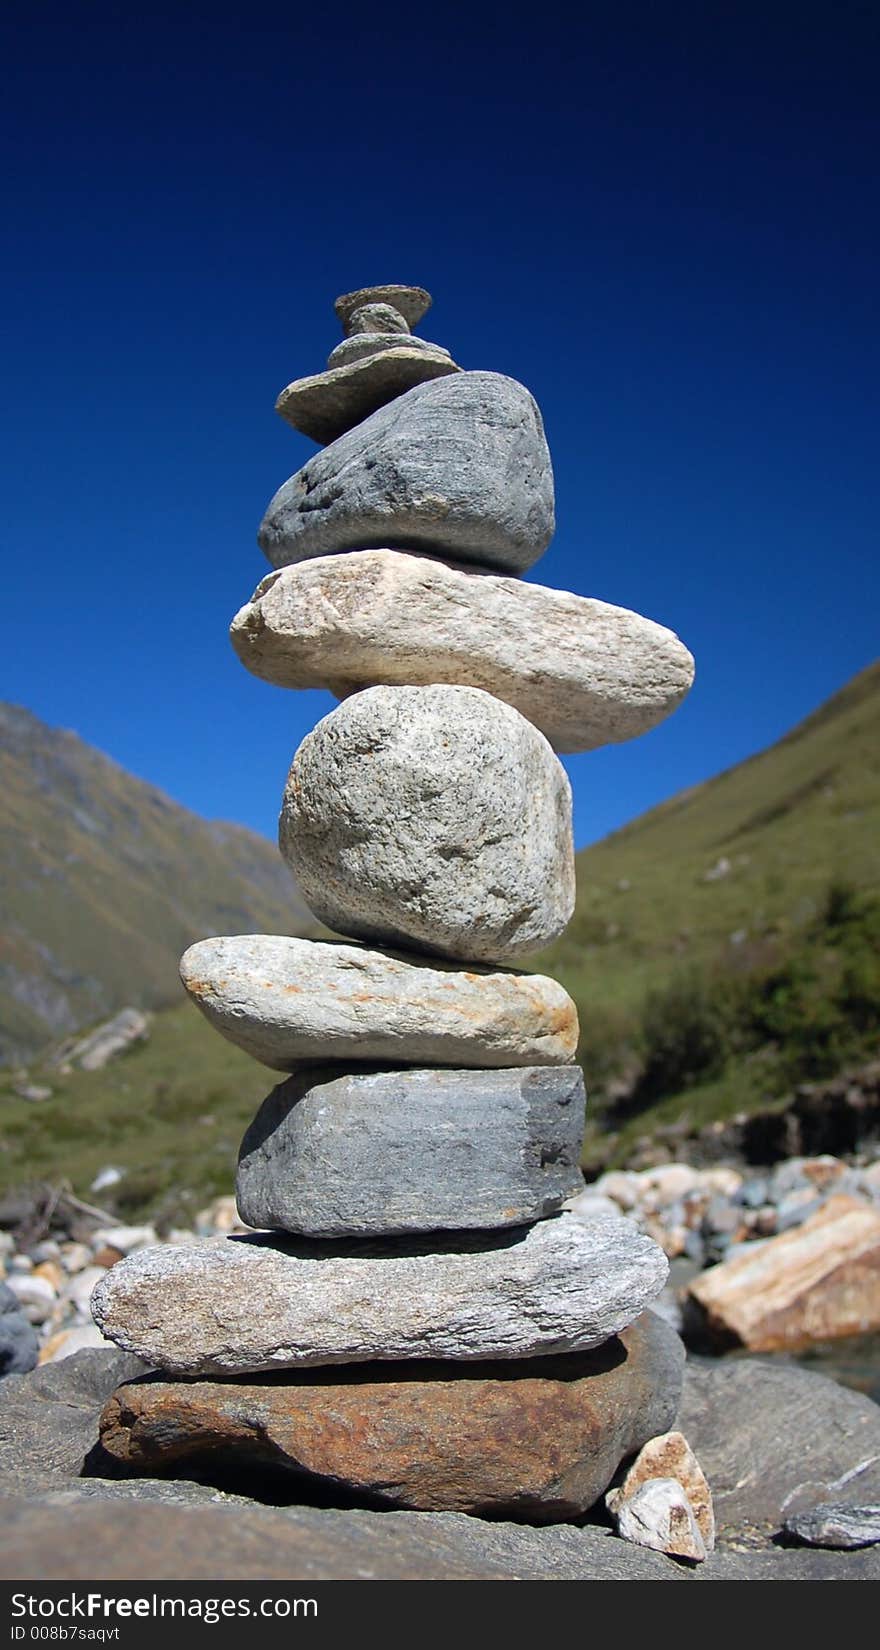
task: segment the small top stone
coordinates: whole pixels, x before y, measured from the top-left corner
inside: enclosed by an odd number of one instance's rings
[[[352,322],[357,312],[365,307],[377,305],[389,306],[400,314],[410,329],[418,324],[431,306],[432,296],[423,288],[398,285],[380,285],[366,288],[342,295],[335,300],[334,309],[348,337],[353,330],[364,330],[363,325],[353,326]]]

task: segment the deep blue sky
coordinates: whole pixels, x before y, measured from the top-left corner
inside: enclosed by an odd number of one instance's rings
[[[543,410],[557,478],[557,538],[530,577],[636,609],[675,628],[697,657],[697,682],[688,702],[664,727],[629,745],[570,759],[579,846],[775,739],[877,653],[877,494],[878,8],[868,5],[637,4],[511,6],[351,6],[55,3],[4,6],[2,122],[7,176],[0,292],[10,347],[4,386],[4,667],[0,693],[88,740],[197,811],[273,831],[292,750],[332,700],[268,688],[240,667],[226,639],[229,619],[267,569],[254,536],[268,497],[316,448],[277,419],[273,399],[288,380],[320,370],[340,335],[331,305],[336,293],[386,279],[427,285],[436,301],[420,332],[448,346],[462,366],[505,371],[529,385]]]

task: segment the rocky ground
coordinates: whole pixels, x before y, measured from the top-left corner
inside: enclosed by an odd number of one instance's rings
[[[707,1359],[693,1349],[696,1323],[706,1335],[707,1313],[694,1317],[694,1289],[768,1253],[776,1287],[787,1249],[773,1251],[770,1244],[810,1243],[811,1222],[824,1220],[850,1244],[860,1276],[877,1279],[876,1267],[860,1265],[880,1226],[880,1158],[849,1162],[826,1157],[788,1161],[768,1171],[666,1164],[636,1173],[608,1174],[569,1205],[581,1218],[612,1209],[652,1235],[689,1278],[682,1288],[669,1286],[657,1306],[692,1342],[676,1425],[684,1433],[712,1486],[718,1547],[697,1567],[618,1539],[601,1500],[582,1518],[545,1528],[451,1513],[384,1511],[356,1506],[260,1469],[176,1467],[189,1476],[131,1476],[98,1446],[98,1418],[119,1382],[139,1378],[145,1366],[103,1342],[89,1314],[92,1288],[123,1255],[158,1242],[191,1242],[240,1228],[232,1198],[217,1199],[186,1232],[123,1226],[67,1196],[0,1208],[8,1227],[0,1232],[0,1355],[12,1371],[0,1384],[0,1541],[2,1573],[15,1578],[323,1579],[346,1578],[741,1579],[880,1578],[880,1547],[837,1552],[795,1544],[782,1526],[824,1501],[852,1508],[880,1503],[880,1408],[867,1397],[790,1364],[751,1357]],[[815,1323],[823,1278],[806,1278]],[[793,1267],[803,1285],[803,1261]]]

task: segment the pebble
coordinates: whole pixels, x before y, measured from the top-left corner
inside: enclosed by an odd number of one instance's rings
[[[807,1545],[835,1549],[852,1549],[880,1543],[880,1505],[858,1506],[823,1503],[808,1510],[797,1513],[786,1519],[784,1526],[786,1533]]]

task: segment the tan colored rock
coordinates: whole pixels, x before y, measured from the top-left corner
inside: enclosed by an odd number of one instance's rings
[[[610,1492],[605,1500],[610,1512],[615,1513],[621,1504],[630,1499],[643,1484],[652,1479],[675,1479],[680,1483],[690,1504],[707,1552],[715,1548],[715,1522],[711,1490],[695,1455],[681,1432],[669,1431],[647,1441],[630,1467],[621,1485]]]
[[[261,1383],[136,1381],[118,1387],[101,1417],[101,1443],[129,1472],[156,1473],[177,1462],[218,1460],[301,1473],[392,1506],[551,1520],[577,1517],[598,1500],[616,1467],[659,1419],[675,1415],[684,1365],[683,1347],[672,1329],[652,1313],[645,1313],[630,1327],[592,1352],[498,1364],[455,1365],[449,1362],[366,1365],[298,1373]]]
[[[372,685],[417,686],[437,683],[481,688],[520,711],[559,752],[583,751],[638,736],[661,721],[681,703],[693,681],[694,659],[673,632],[626,609],[511,578],[452,567],[441,561],[386,548],[319,557],[270,573],[232,622],[231,639],[240,660],[259,678],[289,688],[326,687],[340,698]]]
[[[630,1499],[620,1502],[615,1512],[618,1534],[627,1541],[675,1556],[701,1562],[707,1558],[707,1552],[688,1499],[678,1481],[673,1478],[652,1478],[641,1485]]]
[[[190,947],[180,962],[181,977],[186,990],[216,1030],[270,1068],[288,1072],[307,1062],[386,1062],[393,1065],[498,1067],[567,1064],[573,1061],[579,1036],[576,1007],[560,985],[544,976],[430,965],[353,945],[338,945],[271,935],[208,938]]]
[[[743,1253],[702,1273],[689,1284],[688,1302],[695,1329],[717,1346],[741,1345],[757,1352],[802,1346],[813,1342],[880,1330],[880,1211],[848,1194],[835,1194],[800,1227],[750,1247]]]

